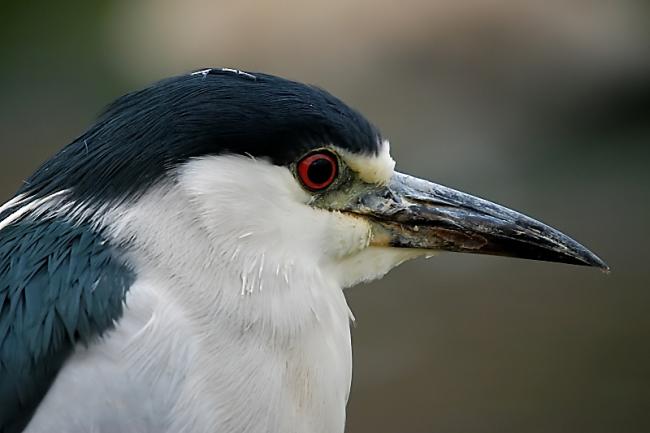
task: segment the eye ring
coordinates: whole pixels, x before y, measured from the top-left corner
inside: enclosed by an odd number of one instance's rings
[[[328,151],[322,150],[305,155],[297,164],[297,173],[300,180],[304,187],[311,191],[322,191],[332,184],[338,175],[338,161],[335,155]]]

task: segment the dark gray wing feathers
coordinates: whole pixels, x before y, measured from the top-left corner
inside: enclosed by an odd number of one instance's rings
[[[111,245],[101,234],[82,224],[74,225],[58,218],[40,217],[34,220],[27,218],[6,227],[0,231],[0,433],[20,432],[26,426],[39,403],[46,393],[64,362],[78,343],[86,344],[109,330],[122,315],[125,295],[135,277]]]

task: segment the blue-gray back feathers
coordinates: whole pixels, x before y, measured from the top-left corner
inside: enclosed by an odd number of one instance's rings
[[[0,230],[0,433],[21,432],[76,343],[87,343],[109,329],[122,314],[124,297],[133,279],[133,275],[118,258],[116,253],[101,235],[82,225],[76,226],[57,218],[42,217],[36,220],[27,219]]]

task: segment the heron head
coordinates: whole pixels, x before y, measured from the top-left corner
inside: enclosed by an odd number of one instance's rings
[[[228,69],[205,69],[189,75],[169,79],[117,100],[91,129],[45,165],[28,184],[42,186],[35,193],[43,195],[66,189],[80,202],[133,202],[161,185],[178,192],[185,211],[217,251],[244,251],[251,255],[263,255],[325,270],[344,286],[378,277],[404,260],[441,251],[498,255],[607,268],[602,260],[571,238],[548,226],[503,206],[395,171],[387,139],[365,117],[335,97],[318,88],[263,74],[254,74]]]

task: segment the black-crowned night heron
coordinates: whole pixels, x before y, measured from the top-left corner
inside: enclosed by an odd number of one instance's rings
[[[50,432],[343,433],[351,375],[350,313],[342,289],[379,277],[403,261],[440,250],[510,256],[607,268],[599,258],[560,232],[497,204],[394,171],[388,141],[360,114],[323,90],[269,75],[226,69],[208,69],[166,80],[120,98],[107,109],[94,126],[44,164],[0,211],[0,432]]]

